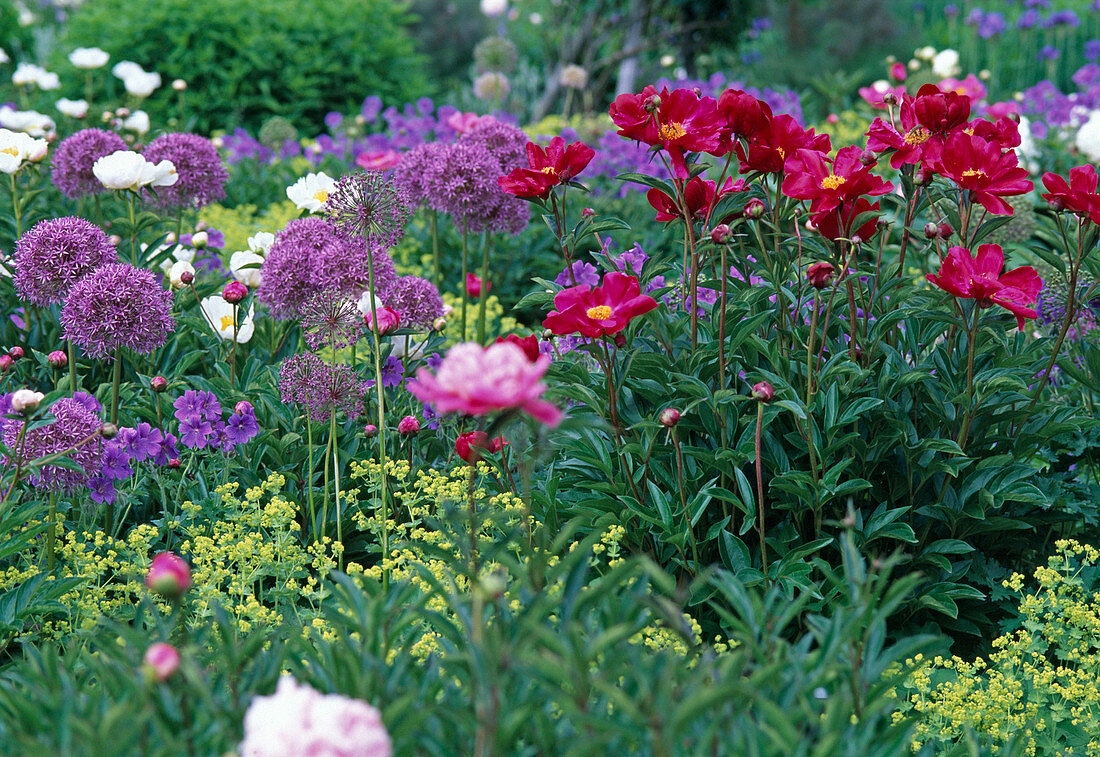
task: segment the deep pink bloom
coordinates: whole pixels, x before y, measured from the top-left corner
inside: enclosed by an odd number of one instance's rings
[[[151,677],[158,682],[165,682],[175,673],[179,666],[181,659],[179,653],[172,645],[162,642],[151,645],[144,654],[144,664]]]
[[[814,215],[811,220],[814,226],[821,235],[828,239],[835,241],[841,238],[850,239],[858,235],[865,243],[877,232],[878,214],[866,220],[857,228],[852,228],[857,218],[864,213],[880,211],[880,202],[871,203],[863,197],[859,197],[853,202],[846,202],[837,208]]]
[[[502,337],[496,337],[496,343],[507,342],[514,344],[522,349],[524,353],[532,363],[537,361],[541,355],[538,338],[534,335],[530,335],[526,337],[520,337],[514,334],[509,334]]]
[[[546,199],[554,186],[568,182],[581,173],[595,155],[595,150],[582,142],[573,143],[566,146],[564,138],[559,136],[553,138],[545,150],[531,141],[526,146],[529,166],[525,168],[516,168],[508,174],[497,179],[500,190],[519,197],[535,197]]]
[[[817,289],[823,289],[829,286],[835,273],[835,266],[826,261],[819,261],[810,265],[806,271],[806,277],[811,286]]]
[[[684,157],[684,152],[718,152],[721,146],[724,120],[718,113],[716,100],[709,97],[701,97],[692,90],[682,88],[670,91],[666,87],[658,94],[651,85],[638,94],[625,94],[618,96],[610,108],[610,114],[621,136],[664,148],[670,155],[674,176],[685,181],[689,176]]]
[[[958,131],[949,137],[934,168],[939,173],[955,182],[961,190],[969,191],[971,201],[983,205],[989,212],[999,215],[1012,215],[1012,207],[1001,197],[1024,194],[1032,189],[1028,171],[1019,166],[1016,151],[1002,151],[1001,147],[978,136]]]
[[[757,135],[768,132],[773,115],[770,107],[763,101],[741,90],[727,89],[717,99],[717,109],[724,122],[722,141],[715,155],[725,155],[734,139],[738,137],[752,141]]]
[[[169,599],[176,599],[183,595],[191,585],[191,573],[187,562],[172,552],[161,552],[154,557],[145,578],[145,585],[154,592]]]
[[[747,151],[741,146],[736,147],[741,163],[741,174],[755,171],[776,173],[784,170],[785,161],[794,155],[795,151],[801,148],[828,153],[832,149],[829,134],[816,134],[813,128],[805,129],[792,117],[786,114],[781,114],[772,118],[768,129],[760,131],[749,144]]]
[[[229,303],[234,304],[241,302],[248,294],[248,290],[245,285],[237,281],[231,281],[223,289],[222,297]]]
[[[625,328],[629,321],[656,308],[659,304],[651,297],[641,294],[637,277],[617,272],[607,272],[601,285],[594,287],[584,284],[564,289],[556,294],[554,302],[556,310],[549,313],[542,325],[558,335],[578,333],[586,337],[594,338],[615,334]]]
[[[895,79],[896,81],[903,82],[907,79],[908,74],[907,69],[905,64],[899,61],[892,64],[890,71],[891,78]]]
[[[1028,306],[1035,302],[1043,283],[1041,279],[1031,266],[1023,266],[1002,274],[1004,259],[1002,248],[994,243],[978,246],[976,257],[972,257],[969,249],[952,246],[938,274],[928,274],[927,279],[938,287],[959,298],[975,300],[980,307],[990,307],[995,304],[1004,307],[1016,315],[1019,329],[1023,329],[1025,318],[1037,318],[1036,310]]]
[[[465,285],[468,298],[480,298],[483,290],[487,293],[491,290],[491,282],[483,282],[480,277],[472,273],[467,273]]]
[[[1048,192],[1040,196],[1058,210],[1065,210],[1087,216],[1094,223],[1100,224],[1100,195],[1097,194],[1098,176],[1095,167],[1091,164],[1070,168],[1068,184],[1065,178],[1050,172],[1043,174],[1042,181]]]
[[[709,216],[717,202],[730,193],[744,191],[745,186],[744,178],[734,182],[733,177],[727,177],[722,189],[718,191],[716,181],[705,180],[700,176],[695,176],[684,184],[684,198],[693,219],[702,219]],[[683,216],[676,200],[655,187],[647,191],[647,200],[657,212],[655,220],[661,222],[680,220]]]
[[[890,191],[894,186],[870,172],[870,166],[864,165],[861,159],[863,150],[853,145],[840,150],[832,161],[826,154],[814,150],[798,149],[786,162],[782,192],[791,198],[811,200],[810,210],[813,214],[832,210],[847,202],[852,202],[864,195],[882,195]]]
[[[891,167],[898,168],[904,164],[922,163],[927,166],[937,159],[949,135],[966,127],[970,112],[970,98],[953,92],[943,93],[933,84],[927,84],[919,89],[916,97],[905,95],[902,99],[899,111],[900,131],[880,118],[874,119],[868,132],[867,149],[880,153],[889,150],[895,151],[891,158]]]
[[[399,327],[401,320],[400,313],[393,308],[388,306],[376,306],[372,315],[372,311],[368,309],[364,317],[367,328],[373,331],[375,322],[373,316],[377,316],[378,332],[379,336],[384,335],[394,330]]]
[[[369,151],[361,153],[357,156],[355,161],[357,166],[366,170],[387,170],[396,166],[401,160],[400,154],[393,150],[386,150],[382,151]]]
[[[983,99],[987,93],[986,87],[981,82],[972,72],[962,80],[952,77],[947,78],[938,83],[938,87],[941,92],[954,94],[967,97],[972,101],[977,101]]]
[[[879,109],[887,109],[884,99],[887,94],[891,94],[895,96],[898,102],[902,102],[906,94],[906,88],[902,85],[893,87],[887,86],[880,86],[862,87],[858,89],[858,92],[863,99],[874,108]]]
[[[478,461],[481,457],[479,450],[487,450],[490,443],[487,434],[483,431],[478,430],[463,433],[456,439],[455,448],[456,454],[465,462],[472,465]]]
[[[458,412],[475,416],[481,416],[507,410],[520,410],[552,428],[559,423],[562,414],[555,406],[540,398],[546,388],[541,379],[550,364],[550,357],[543,355],[532,363],[520,347],[507,342],[497,343],[484,347],[472,342],[457,344],[450,349],[434,375],[426,368],[418,369],[416,377],[408,386],[409,391],[421,401],[434,404],[438,413]]]

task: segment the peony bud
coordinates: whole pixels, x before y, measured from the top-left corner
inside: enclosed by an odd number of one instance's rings
[[[715,244],[727,244],[732,236],[732,232],[730,228],[727,224],[719,224],[712,229],[710,233],[711,241]]]
[[[183,559],[171,552],[161,552],[154,557],[145,578],[145,585],[155,593],[163,597],[174,600],[180,598],[191,585],[191,574],[188,564]]]
[[[889,106],[896,106],[899,102],[898,98],[896,94],[892,92],[888,92],[883,95],[883,103]]]
[[[760,402],[766,404],[771,402],[774,398],[774,388],[766,381],[760,381],[752,387],[752,396]]]
[[[22,358],[24,355],[24,351],[22,347],[18,346],[15,346],[9,349],[8,354],[12,359],[13,361]]]
[[[364,428],[364,434],[366,438],[371,438],[377,435],[378,431],[378,426],[371,424],[367,424]]]
[[[591,207],[587,207],[581,210],[581,216],[585,218],[592,217],[596,215],[596,211]]]
[[[182,284],[185,285],[190,285],[194,280],[195,276],[193,272],[185,270],[181,272],[179,277]]]
[[[179,469],[181,466],[181,462],[179,458],[171,458],[168,462],[168,467],[171,469]]]
[[[1056,212],[1061,212],[1065,210],[1066,206],[1063,198],[1059,197],[1052,197],[1048,202],[1050,209]]]
[[[614,345],[618,348],[622,348],[626,347],[627,343],[625,335],[621,332],[614,335],[613,340]]]
[[[748,201],[745,206],[743,212],[744,217],[748,218],[757,219],[761,218],[766,213],[766,207],[763,201],[758,198],[753,198]]]
[[[61,369],[67,367],[68,358],[66,353],[61,350],[56,350],[48,354],[47,358],[47,362],[51,367]]]
[[[405,416],[400,421],[397,428],[399,434],[404,437],[408,437],[417,434],[420,430],[420,423],[418,419],[413,416]]]
[[[919,185],[926,186],[932,182],[935,176],[934,172],[927,168],[921,167],[915,173],[914,177]]]
[[[930,222],[925,225],[924,232],[925,236],[931,241],[939,237],[939,227],[935,222]]]
[[[12,367],[13,361],[11,357],[5,354],[0,356],[0,372],[6,372]]]
[[[168,383],[164,377],[159,375],[153,377],[150,381],[150,388],[155,392],[163,392],[167,389]]]
[[[42,393],[27,389],[20,389],[13,393],[10,399],[11,408],[15,413],[28,414],[37,409],[40,403],[45,398]]]
[[[954,231],[950,224],[946,222],[942,222],[939,226],[939,236],[943,239],[947,239],[951,237]]]
[[[876,165],[878,158],[874,152],[870,150],[864,150],[860,155],[860,161],[863,166],[870,167]]]
[[[108,440],[115,438],[118,434],[119,429],[115,424],[109,423],[105,423],[100,426],[99,432],[101,437]]]
[[[162,683],[168,680],[176,671],[180,664],[180,654],[172,645],[165,643],[156,643],[149,647],[144,656],[144,672],[150,680],[154,680]]]
[[[670,428],[678,424],[681,418],[681,414],[680,411],[674,408],[667,408],[660,413],[659,420],[663,426]]]
[[[222,296],[225,301],[231,304],[236,304],[242,301],[248,295],[248,290],[246,286],[240,282],[236,281],[232,281],[227,284],[223,290]]]
[[[489,442],[487,434],[482,431],[470,431],[462,434],[456,439],[455,446],[455,452],[462,460],[471,465],[475,464],[480,458],[479,450],[484,450],[488,448]]]
[[[400,316],[398,312],[389,306],[376,307],[377,321],[379,328],[377,329],[379,336],[383,335],[398,328],[400,321]],[[369,310],[365,316],[365,320],[367,327],[373,331],[373,321]]]
[[[662,98],[658,95],[651,95],[643,102],[643,107],[646,112],[652,114],[656,113],[662,104]]]
[[[434,320],[432,324],[432,330],[436,332],[441,332],[445,330],[447,323],[447,319],[443,317],[439,317]]]
[[[116,117],[124,119],[130,116],[131,112],[128,108],[124,107],[119,107],[115,112]]]
[[[176,79],[172,82],[171,86],[174,91],[182,92],[186,90],[188,86],[186,81],[182,79]]]
[[[830,263],[824,261],[820,261],[810,265],[807,269],[806,273],[806,277],[811,286],[817,289],[823,289],[829,286],[835,272],[835,267]]]
[[[209,238],[207,232],[203,231],[198,231],[192,235],[191,242],[191,246],[196,249],[204,249],[208,246]]]
[[[533,334],[526,337],[520,337],[514,334],[509,334],[495,339],[496,343],[508,342],[514,344],[522,350],[529,361],[533,363],[537,361],[541,355],[539,341]]]
[[[483,283],[481,278],[472,273],[468,273],[466,279],[466,290],[468,298],[480,298],[482,291]],[[486,293],[491,290],[491,282],[485,282],[484,287]]]

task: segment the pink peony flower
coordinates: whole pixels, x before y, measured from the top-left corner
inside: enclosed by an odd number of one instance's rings
[[[560,422],[562,414],[555,406],[540,398],[546,388],[540,380],[551,362],[545,354],[532,363],[521,348],[509,342],[496,343],[485,347],[472,342],[455,345],[447,354],[434,375],[424,367],[419,369],[415,380],[408,385],[408,390],[425,403],[433,403],[438,413],[457,412],[477,416],[513,409],[521,410],[552,428]]]
[[[154,680],[161,682],[167,681],[179,667],[181,659],[179,653],[172,645],[165,643],[156,643],[149,647],[144,656],[144,664],[148,675]]]
[[[161,552],[154,557],[145,578],[145,583],[148,588],[159,595],[172,599],[180,597],[191,586],[191,574],[188,564],[181,558],[171,552]]]
[[[401,158],[399,154],[392,150],[386,150],[382,151],[371,151],[360,153],[356,158],[356,165],[366,170],[387,170],[394,167],[400,162]]]
[[[307,685],[297,683],[291,676],[283,676],[273,696],[255,696],[244,718],[244,739],[240,746],[240,757],[392,757],[392,745],[378,710],[365,702],[335,694],[323,695]]]

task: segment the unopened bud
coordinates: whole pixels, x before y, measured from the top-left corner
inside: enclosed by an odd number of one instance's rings
[[[644,110],[649,113],[655,113],[660,107],[662,103],[661,97],[658,95],[652,95],[645,100],[643,104]]]
[[[877,162],[877,156],[872,150],[864,150],[860,156],[860,161],[862,165],[867,167],[874,166]]]
[[[66,353],[61,350],[55,350],[47,355],[47,362],[51,367],[59,369],[67,367],[68,358]]]
[[[235,405],[234,412],[239,415],[250,413],[254,413],[254,407],[248,400],[241,400]]]
[[[207,232],[203,231],[198,231],[192,235],[191,242],[191,246],[197,249],[204,249],[208,246],[209,238]]]
[[[118,234],[113,234],[109,236],[109,240],[112,245],[117,247],[121,242],[121,238]]]
[[[104,123],[109,123],[114,117],[113,113],[109,111],[104,111],[101,116],[101,121]]]
[[[131,112],[128,108],[124,107],[120,107],[115,111],[115,115],[119,118],[126,118],[130,116]]]
[[[766,211],[766,207],[762,200],[758,198],[753,198],[746,203],[742,214],[747,218],[760,219]]]
[[[378,427],[373,424],[367,424],[364,428],[364,433],[365,437],[370,438],[374,437],[378,432]]]
[[[1053,197],[1048,201],[1050,209],[1056,212],[1061,212],[1065,210],[1066,206],[1063,198],[1059,197]]]
[[[774,398],[774,390],[770,383],[766,381],[760,381],[752,387],[752,397],[764,404],[770,403]]]
[[[10,356],[5,354],[0,356],[0,372],[5,372],[9,370],[12,366],[13,362]]]
[[[585,218],[591,217],[596,215],[596,211],[591,207],[587,207],[581,210],[581,216]]]
[[[185,285],[189,285],[193,282],[195,277],[193,272],[185,270],[180,275],[180,281]]]
[[[660,423],[664,426],[670,428],[678,424],[682,415],[676,408],[667,408],[662,411],[659,417]]]
[[[943,239],[947,239],[951,237],[954,231],[950,224],[946,222],[942,222],[939,226],[939,236]]]
[[[493,572],[479,578],[479,589],[486,595],[494,599],[501,597],[507,588],[507,583],[504,577],[498,572]]]
[[[400,421],[397,428],[399,434],[404,437],[408,437],[417,434],[420,429],[420,423],[418,419],[413,416],[405,416]]]
[[[13,361],[22,358],[24,355],[24,349],[20,346],[15,346],[9,349],[8,354],[11,357]]]
[[[167,232],[165,239],[165,243],[170,245],[171,244],[175,244],[176,240],[176,236],[175,232]]]
[[[168,462],[168,467],[171,469],[177,469],[181,467],[181,462],[179,458],[171,458]]]
[[[545,341],[552,341],[555,335],[550,329],[545,329],[542,333],[542,339]]]
[[[20,389],[13,393],[10,399],[11,407],[14,412],[24,414],[28,414],[37,409],[40,403],[45,398],[42,393],[33,391],[28,389]]]
[[[728,243],[732,236],[732,232],[730,228],[727,224],[719,224],[712,229],[710,235],[712,242],[716,244],[724,244]]]
[[[925,186],[931,183],[934,177],[934,172],[927,168],[921,167],[916,172],[914,178],[919,185]]]
[[[171,85],[173,90],[178,91],[185,91],[188,86],[186,81],[182,79],[175,79]]]
[[[930,222],[925,225],[924,232],[925,236],[931,241],[939,237],[939,225],[933,222]]]
[[[440,332],[444,331],[447,325],[447,319],[443,317],[439,317],[434,320],[432,324],[432,329],[436,332]]]
[[[165,377],[157,375],[150,380],[150,388],[155,392],[163,392],[167,389],[168,383]]]
[[[613,340],[614,345],[619,348],[624,348],[627,344],[625,335],[620,332],[614,335]]]
[[[897,95],[892,92],[888,92],[884,94],[883,99],[884,104],[889,106],[893,106],[897,105],[899,101]]]
[[[815,288],[820,290],[829,286],[835,273],[835,268],[831,263],[824,261],[820,261],[812,264],[806,269],[806,277],[809,283]]]
[[[110,440],[117,436],[119,429],[114,423],[103,423],[100,428],[100,436],[105,439]]]
[[[223,290],[222,296],[225,301],[231,304],[236,304],[242,301],[248,295],[248,290],[246,286],[240,282],[236,281],[232,281],[227,284]]]

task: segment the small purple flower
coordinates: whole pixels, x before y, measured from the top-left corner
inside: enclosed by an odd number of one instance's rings
[[[153,427],[148,423],[142,422],[132,429],[121,429],[118,438],[125,443],[126,451],[134,462],[141,462],[155,456],[160,449],[164,436],[161,430]]]
[[[188,419],[202,419],[212,422],[220,419],[222,411],[220,404],[213,392],[189,390],[174,401],[173,406],[176,411],[174,415],[181,422]]]
[[[362,104],[360,113],[366,123],[373,123],[377,118],[382,109],[382,101],[377,95],[372,95],[365,98]]]
[[[342,114],[335,111],[333,111],[326,114],[324,118],[325,126],[331,131],[336,130],[341,124],[343,120]]]
[[[1060,51],[1056,47],[1049,45],[1044,45],[1040,50],[1038,56],[1039,60],[1057,60],[1060,56]]]
[[[111,480],[123,480],[133,475],[134,471],[129,465],[131,458],[124,445],[117,439],[105,444],[101,460],[100,477]]]
[[[425,359],[425,364],[430,370],[435,371],[439,368],[443,361],[443,357],[440,353],[434,352]]]
[[[1039,11],[1034,9],[1028,9],[1017,19],[1016,24],[1017,28],[1022,30],[1032,28],[1036,26],[1040,23],[1041,19]]]
[[[177,447],[177,437],[170,433],[164,432],[164,438],[154,459],[154,463],[159,466],[167,465],[169,460],[180,457]]]
[[[211,423],[197,415],[186,417],[180,421],[179,429],[180,433],[180,439],[185,446],[194,449],[203,449],[207,444],[208,438],[215,433]]]
[[[1002,14],[994,12],[986,14],[978,25],[978,35],[984,39],[989,39],[1000,34],[1006,30],[1007,26],[1005,18]]]
[[[1090,61],[1095,61],[1100,58],[1100,39],[1093,39],[1086,42],[1084,48],[1084,57]]]
[[[247,443],[259,433],[259,427],[252,407],[242,408],[243,412],[234,412],[227,421],[224,432],[228,440],[235,445]]]
[[[116,500],[116,494],[114,480],[107,476],[97,476],[89,479],[87,485],[90,499],[95,502],[102,504],[113,504]]]
[[[572,263],[571,268],[573,276],[571,281],[568,269],[563,270],[555,279],[555,283],[564,287],[569,287],[584,284],[594,287],[599,285],[600,281],[600,276],[598,270],[591,264],[577,260]]]
[[[78,403],[88,410],[88,412],[98,415],[102,413],[103,408],[100,402],[94,396],[87,392],[83,391],[77,391],[72,395],[71,399]]]

